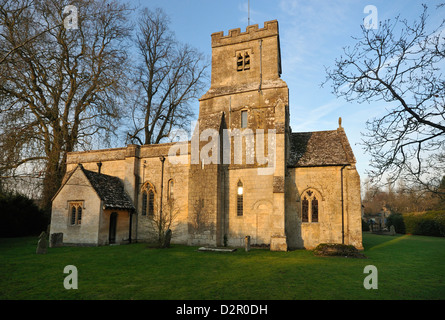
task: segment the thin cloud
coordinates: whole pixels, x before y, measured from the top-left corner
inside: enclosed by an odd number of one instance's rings
[[[329,128],[332,127],[332,119],[336,119],[331,115],[334,113],[344,105],[341,101],[335,100],[311,109],[310,111],[304,113],[304,115],[300,113],[293,117],[291,125],[293,131],[314,131],[314,128],[319,127],[323,127],[326,129],[327,124]],[[296,108],[300,110],[308,109],[301,106]],[[301,114],[303,116],[298,116]]]

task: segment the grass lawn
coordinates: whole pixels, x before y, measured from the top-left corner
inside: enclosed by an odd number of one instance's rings
[[[445,299],[445,238],[418,236],[385,236],[365,233],[363,237],[364,253],[369,259],[359,259],[339,257],[316,257],[311,251],[301,250],[286,252],[272,252],[262,249],[253,249],[249,252],[239,249],[232,253],[210,252],[199,252],[196,247],[174,245],[168,249],[153,249],[142,243],[118,246],[49,248],[46,255],[35,254],[37,238],[0,239],[0,299],[152,299],[199,300],[212,299],[237,300],[242,299],[269,300],[318,299]],[[78,290],[65,290],[63,283],[66,276],[63,272],[66,265],[75,265],[78,271]],[[378,289],[365,290],[363,283],[368,274],[363,272],[366,265],[374,265],[378,271]]]

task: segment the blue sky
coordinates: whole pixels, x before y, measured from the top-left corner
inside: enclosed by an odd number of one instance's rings
[[[349,103],[334,96],[329,85],[320,87],[326,76],[325,67],[332,67],[336,58],[340,57],[343,47],[355,44],[351,36],[360,36],[362,21],[370,13],[364,13],[364,8],[368,5],[373,5],[377,8],[378,20],[392,19],[398,15],[411,21],[418,18],[422,10],[421,3],[428,2],[431,25],[437,26],[445,10],[436,10],[434,5],[445,1],[431,0],[427,1],[407,0],[376,1],[348,0],[281,0],[277,1],[257,0],[250,0],[250,24],[257,24],[262,28],[265,21],[277,19],[279,23],[282,60],[282,79],[286,81],[290,91],[290,124],[293,131],[311,131],[332,130],[338,128],[338,118],[342,116],[342,125],[345,129],[357,160],[357,168],[363,181],[366,176],[365,171],[368,167],[369,157],[360,144],[365,127],[366,120],[379,115],[388,107],[384,104],[363,104]],[[240,28],[244,32],[248,22],[248,0],[129,0],[132,4],[150,8],[162,8],[171,19],[171,27],[179,41],[185,42],[197,48],[210,58],[211,54],[210,37],[211,33],[221,31],[226,35],[229,29]],[[197,114],[199,105],[197,100],[195,108]]]

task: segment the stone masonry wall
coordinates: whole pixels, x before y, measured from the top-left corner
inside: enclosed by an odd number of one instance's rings
[[[98,235],[101,212],[102,212],[101,201],[87,179],[80,170],[76,170],[67,184],[60,191],[53,200],[52,209],[52,216],[50,230],[50,234],[57,233],[63,233],[63,243],[69,244],[98,245]],[[81,225],[71,225],[71,221],[70,202],[79,202],[83,203]]]
[[[294,168],[289,170],[291,179],[287,185],[286,210],[286,230],[288,237],[288,243],[291,248],[301,248],[312,249],[320,243],[342,243],[342,213],[341,190],[341,166]],[[355,168],[348,166],[343,170],[344,222],[344,243],[353,245],[362,250],[361,225],[361,208],[360,183],[358,174]],[[319,197],[319,220],[315,223],[301,221],[301,201],[300,197],[304,191],[309,189],[315,192]]]

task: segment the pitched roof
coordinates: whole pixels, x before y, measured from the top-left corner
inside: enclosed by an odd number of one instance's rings
[[[302,167],[319,166],[346,165],[355,164],[356,162],[355,158],[343,128],[339,127],[337,130],[327,131],[309,132],[291,133],[290,136],[288,167]]]
[[[84,173],[87,178],[98,195],[103,202],[105,209],[114,209],[135,210],[134,206],[131,200],[125,192],[123,182],[119,178],[91,171],[84,169],[80,163],[79,166]]]

